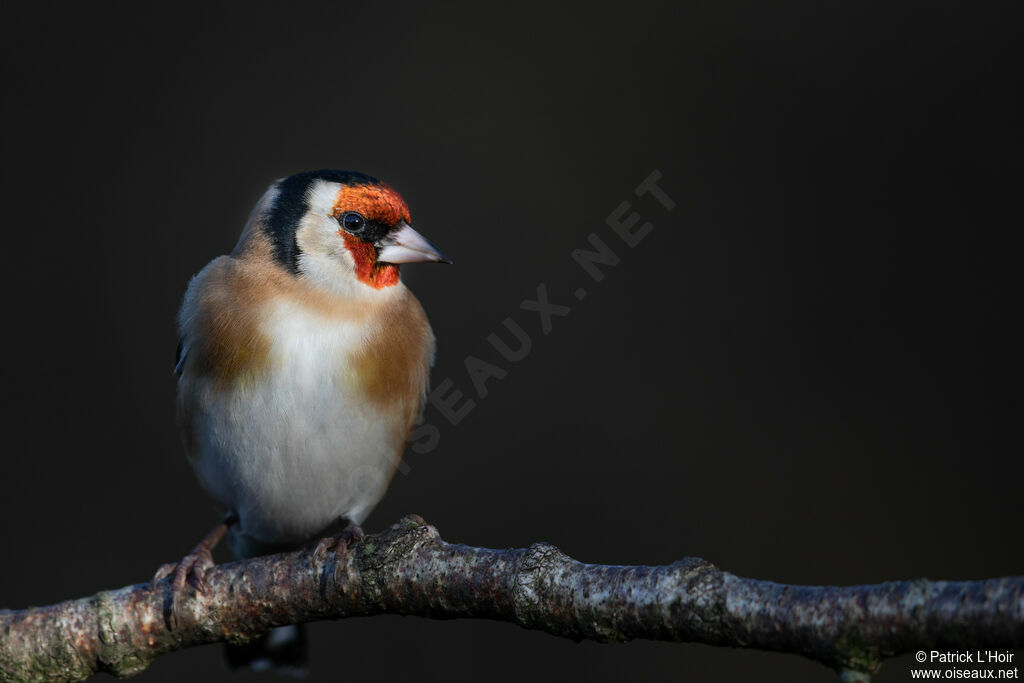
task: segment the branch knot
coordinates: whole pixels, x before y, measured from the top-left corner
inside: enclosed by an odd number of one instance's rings
[[[522,625],[533,628],[540,628],[545,614],[549,612],[548,607],[551,585],[557,569],[566,563],[575,562],[556,547],[548,543],[541,542],[531,545],[523,554],[514,578],[513,593],[513,601],[515,620]]]

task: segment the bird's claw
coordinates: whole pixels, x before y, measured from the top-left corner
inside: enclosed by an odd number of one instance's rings
[[[326,560],[329,553],[333,553],[336,558],[340,558],[346,554],[351,546],[363,540],[365,534],[359,525],[350,523],[336,535],[324,537],[318,543],[313,552],[314,561],[322,563]]]
[[[206,593],[209,589],[206,579],[206,574],[215,566],[210,549],[203,547],[198,547],[176,563],[169,563],[161,566],[157,571],[152,580],[152,586],[155,590],[158,583],[164,579],[171,577],[171,590],[169,603],[165,603],[165,617],[170,628],[174,629],[181,621],[180,616],[180,609],[185,596],[185,585],[190,585],[199,593]]]
[[[215,565],[210,551],[205,548],[197,548],[177,562],[163,565],[159,568],[153,578],[152,583],[153,589],[163,579],[173,575],[172,588],[175,594],[181,593],[187,584],[192,585],[198,592],[205,593],[208,589],[206,575]]]
[[[150,587],[155,591],[162,580],[172,576],[170,599],[165,605],[165,616],[171,629],[175,628],[178,621],[178,612],[181,600],[191,575],[191,584],[198,593],[206,593],[209,589],[205,576],[215,565],[212,555],[212,550],[226,533],[230,525],[238,521],[237,516],[232,512],[226,515],[223,522],[218,525],[188,554],[178,562],[162,565],[155,574]]]
[[[151,581],[151,589],[156,590],[159,582],[173,574],[179,563],[167,563],[158,568]]]
[[[338,536],[347,546],[356,543],[360,542],[365,538],[365,534],[361,527],[358,524],[350,523],[342,530]]]

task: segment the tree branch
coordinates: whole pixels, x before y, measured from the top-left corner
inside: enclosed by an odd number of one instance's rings
[[[174,629],[169,627],[170,580],[136,585],[46,607],[0,612],[0,677],[11,680],[82,680],[101,670],[123,677],[139,673],[163,653],[218,641],[243,642],[277,625],[388,613],[437,618],[484,618],[500,620],[578,640],[623,641],[638,638],[760,649],[800,654],[837,670],[844,681],[867,681],[885,657],[922,649],[1014,648],[1024,645],[1024,577],[965,582],[901,581],[868,586],[836,587],[791,586],[737,577],[695,557],[660,567],[586,565],[571,559],[549,544],[537,543],[527,549],[493,550],[446,543],[421,519],[412,515],[381,534],[368,536],[341,556],[318,557],[305,550],[217,566],[206,575],[208,590],[182,602]]]

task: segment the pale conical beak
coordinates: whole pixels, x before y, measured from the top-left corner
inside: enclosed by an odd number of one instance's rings
[[[395,264],[418,262],[438,262],[451,264],[453,262],[430,242],[411,227],[404,221],[402,221],[378,243],[380,250],[377,257],[377,261]]]

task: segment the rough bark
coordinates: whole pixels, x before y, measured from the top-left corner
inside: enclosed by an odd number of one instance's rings
[[[737,577],[695,557],[659,567],[586,565],[571,559],[549,544],[537,543],[527,549],[493,550],[446,543],[420,517],[407,517],[382,534],[368,536],[341,555],[318,556],[310,549],[217,566],[206,575],[207,590],[184,599],[171,629],[169,579],[126,587],[46,607],[0,612],[0,676],[10,680],[81,680],[103,670],[124,677],[142,672],[155,657],[183,648],[220,641],[243,642],[277,625],[388,613],[437,618],[484,618],[500,620],[578,640],[619,641],[642,638],[798,653],[835,669],[845,681],[867,680],[885,657],[922,649],[1012,648],[1024,645],[1024,577],[964,582],[905,581],[854,587],[793,586]]]

